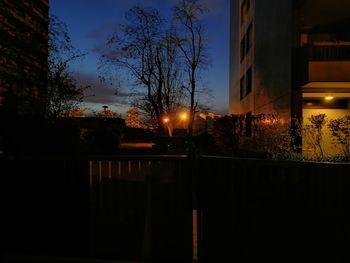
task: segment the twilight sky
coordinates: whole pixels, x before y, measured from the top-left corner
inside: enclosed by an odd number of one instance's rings
[[[140,4],[147,6],[155,7],[160,10],[163,17],[169,16],[173,5],[176,0],[61,0],[50,0],[50,13],[60,18],[67,26],[74,46],[87,54],[84,58],[78,61],[72,65],[72,70],[80,82],[93,87],[89,92],[95,96],[86,97],[86,107],[101,111],[103,105],[108,105],[110,109],[124,115],[125,111],[129,108],[126,95],[129,91],[127,87],[123,87],[123,90],[116,97],[114,88],[102,83],[98,80],[98,72],[97,68],[99,59],[97,52],[94,51],[97,47],[104,44],[108,35],[115,25],[125,22],[124,18],[127,10],[135,4]],[[203,0],[206,4],[210,11],[206,16],[204,22],[206,29],[206,34],[209,39],[208,48],[211,64],[207,71],[204,72],[203,83],[205,83],[206,87],[211,89],[213,98],[209,101],[212,111],[224,114],[228,111],[228,79],[229,57],[229,0]]]

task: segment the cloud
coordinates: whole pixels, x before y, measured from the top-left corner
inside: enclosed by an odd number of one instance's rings
[[[84,86],[90,86],[90,88],[85,91],[85,97],[84,102],[88,103],[109,104],[115,104],[130,105],[130,99],[141,94],[132,93],[126,90],[122,90],[115,86],[104,83],[100,81],[96,75],[84,72],[80,72],[75,74],[78,84]]]
[[[93,31],[92,31],[86,36],[89,38],[95,40],[101,40],[101,39],[105,40],[107,36],[114,32],[119,30],[120,28],[120,24],[113,22],[108,22],[110,23],[106,23],[99,26]]]
[[[223,10],[223,9],[225,5],[225,1],[230,1],[228,0],[202,0],[203,4],[212,12],[217,12]]]

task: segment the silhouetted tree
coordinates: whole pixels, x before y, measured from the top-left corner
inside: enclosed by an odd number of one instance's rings
[[[184,62],[183,64],[186,78],[185,86],[190,98],[189,109],[189,113],[188,132],[191,137],[193,133],[193,124],[198,105],[198,94],[199,90],[198,83],[201,69],[205,68],[208,64],[208,55],[205,51],[206,48],[205,35],[203,28],[203,23],[201,19],[206,10],[200,0],[180,0],[175,7],[174,12],[175,19],[178,23],[177,30],[177,40]]]
[[[173,115],[184,103],[185,93],[182,81],[182,68],[179,59],[179,51],[178,40],[175,36],[175,32],[163,18],[162,19],[157,9],[151,8],[144,8],[139,6],[135,6],[129,10],[126,16],[127,24],[121,26],[119,32],[114,32],[113,36],[108,39],[108,47],[101,57],[101,70],[113,68],[117,72],[125,76],[125,70],[131,76],[129,80],[137,90],[138,97],[134,97],[133,106],[137,107],[148,115],[150,123],[154,123],[159,132],[162,133],[164,128],[163,123],[163,117],[166,115]]]
[[[63,113],[77,110],[79,105],[83,101],[84,95],[84,90],[88,88],[78,85],[76,80],[73,76],[69,69],[70,62],[80,58],[84,55],[73,46],[67,29],[66,25],[56,17],[50,17],[49,30],[49,54],[48,61],[49,65],[47,93],[46,114],[48,118],[56,118],[62,116]]]

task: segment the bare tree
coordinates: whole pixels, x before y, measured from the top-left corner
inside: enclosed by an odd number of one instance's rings
[[[180,66],[177,53],[178,49],[176,38],[172,37],[173,31],[167,27],[167,23],[161,17],[158,11],[153,8],[144,8],[139,6],[135,6],[129,10],[126,16],[127,24],[120,26],[120,30],[112,35],[108,40],[108,45],[107,50],[102,51],[100,68],[104,74],[106,67],[109,71],[113,67],[116,72],[125,77],[126,73],[131,77],[127,80],[138,90],[137,94],[143,94],[134,99],[134,106],[138,107],[149,115],[150,121],[155,121],[159,133],[163,133],[164,129],[163,120],[164,116],[174,112],[181,103],[183,97]]]
[[[193,133],[193,124],[198,105],[198,83],[200,71],[202,69],[208,65],[208,56],[205,51],[206,45],[204,38],[204,32],[201,17],[206,11],[204,7],[199,0],[179,0],[178,4],[175,6],[174,13],[175,19],[178,23],[178,44],[184,59],[184,70],[187,77],[187,83],[186,88],[189,94],[190,101],[189,106],[189,115],[188,132],[191,137]]]

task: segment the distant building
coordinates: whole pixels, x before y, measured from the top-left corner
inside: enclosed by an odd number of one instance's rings
[[[63,115],[64,117],[77,118],[82,118],[86,117],[86,113],[84,111],[77,109],[79,110],[70,111],[66,113]]]
[[[199,117],[205,120],[205,119],[212,118],[210,119],[219,118],[223,116],[223,115],[215,113],[209,112],[201,112],[200,114],[199,112]]]
[[[309,116],[313,114],[324,113],[333,117],[349,113],[350,83],[350,1],[346,0],[270,0],[266,1],[244,0],[231,0],[230,53],[230,104],[229,113],[246,115],[249,119],[249,115],[277,113],[284,118]]]
[[[127,127],[138,128],[142,128],[141,122],[140,118],[141,118],[139,110],[135,108],[128,110],[126,114],[126,125]]]
[[[103,110],[102,112],[98,113],[98,117],[103,118],[117,118],[119,117],[118,113],[114,112],[110,110]]]

